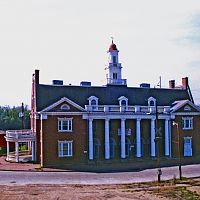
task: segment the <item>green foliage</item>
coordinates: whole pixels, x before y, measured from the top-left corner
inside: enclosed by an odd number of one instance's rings
[[[25,145],[20,145],[19,149],[20,151],[24,151],[27,150],[27,146]]]
[[[1,107],[0,105],[0,130],[9,130],[22,129],[22,120],[19,116],[19,114],[21,111],[21,106],[15,107],[10,108],[12,107],[7,106]],[[30,111],[29,111],[27,106],[25,106],[24,110],[24,114],[25,128],[28,129],[30,128]]]

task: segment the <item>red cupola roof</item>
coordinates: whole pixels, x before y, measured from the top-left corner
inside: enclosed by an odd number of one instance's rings
[[[117,50],[118,51],[116,44],[113,43],[113,39],[112,42],[112,43],[109,48],[109,52],[112,51]]]

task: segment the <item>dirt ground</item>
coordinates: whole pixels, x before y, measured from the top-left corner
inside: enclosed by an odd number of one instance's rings
[[[149,200],[184,199],[189,199],[196,200],[200,199],[200,179],[185,179],[182,181],[173,180],[164,182],[162,182],[159,186],[157,182],[147,183],[131,184],[115,185],[95,185],[91,186],[87,185],[32,185],[20,186],[16,185],[8,186],[1,186],[1,190],[0,197],[1,200],[34,200],[38,199],[47,200],[63,200],[67,199],[72,200],[102,200],[106,199],[115,200],[125,199],[145,200]]]

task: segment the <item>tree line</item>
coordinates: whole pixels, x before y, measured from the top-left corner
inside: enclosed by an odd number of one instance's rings
[[[24,106],[23,112],[24,124],[22,121],[22,117],[20,117],[22,112],[22,107],[20,106],[15,107],[5,106],[0,106],[0,130],[13,130],[22,129],[23,127],[26,129],[30,129],[30,110],[28,110],[28,105]]]

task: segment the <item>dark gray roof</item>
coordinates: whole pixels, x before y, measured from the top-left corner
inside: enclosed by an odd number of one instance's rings
[[[45,108],[59,100],[64,97],[66,97],[79,105],[83,107],[88,104],[88,98],[91,96],[96,96],[99,100],[99,105],[119,105],[118,98],[124,96],[128,98],[128,105],[139,105],[146,106],[148,98],[152,96],[157,99],[158,105],[171,105],[174,101],[181,100],[186,100],[186,99],[190,100],[189,95],[187,90],[177,89],[150,88],[140,88],[123,86],[111,85],[103,86],[99,87],[93,86],[89,87],[79,86],[65,85],[61,86],[53,85],[46,85],[39,84],[37,87],[37,112]]]

